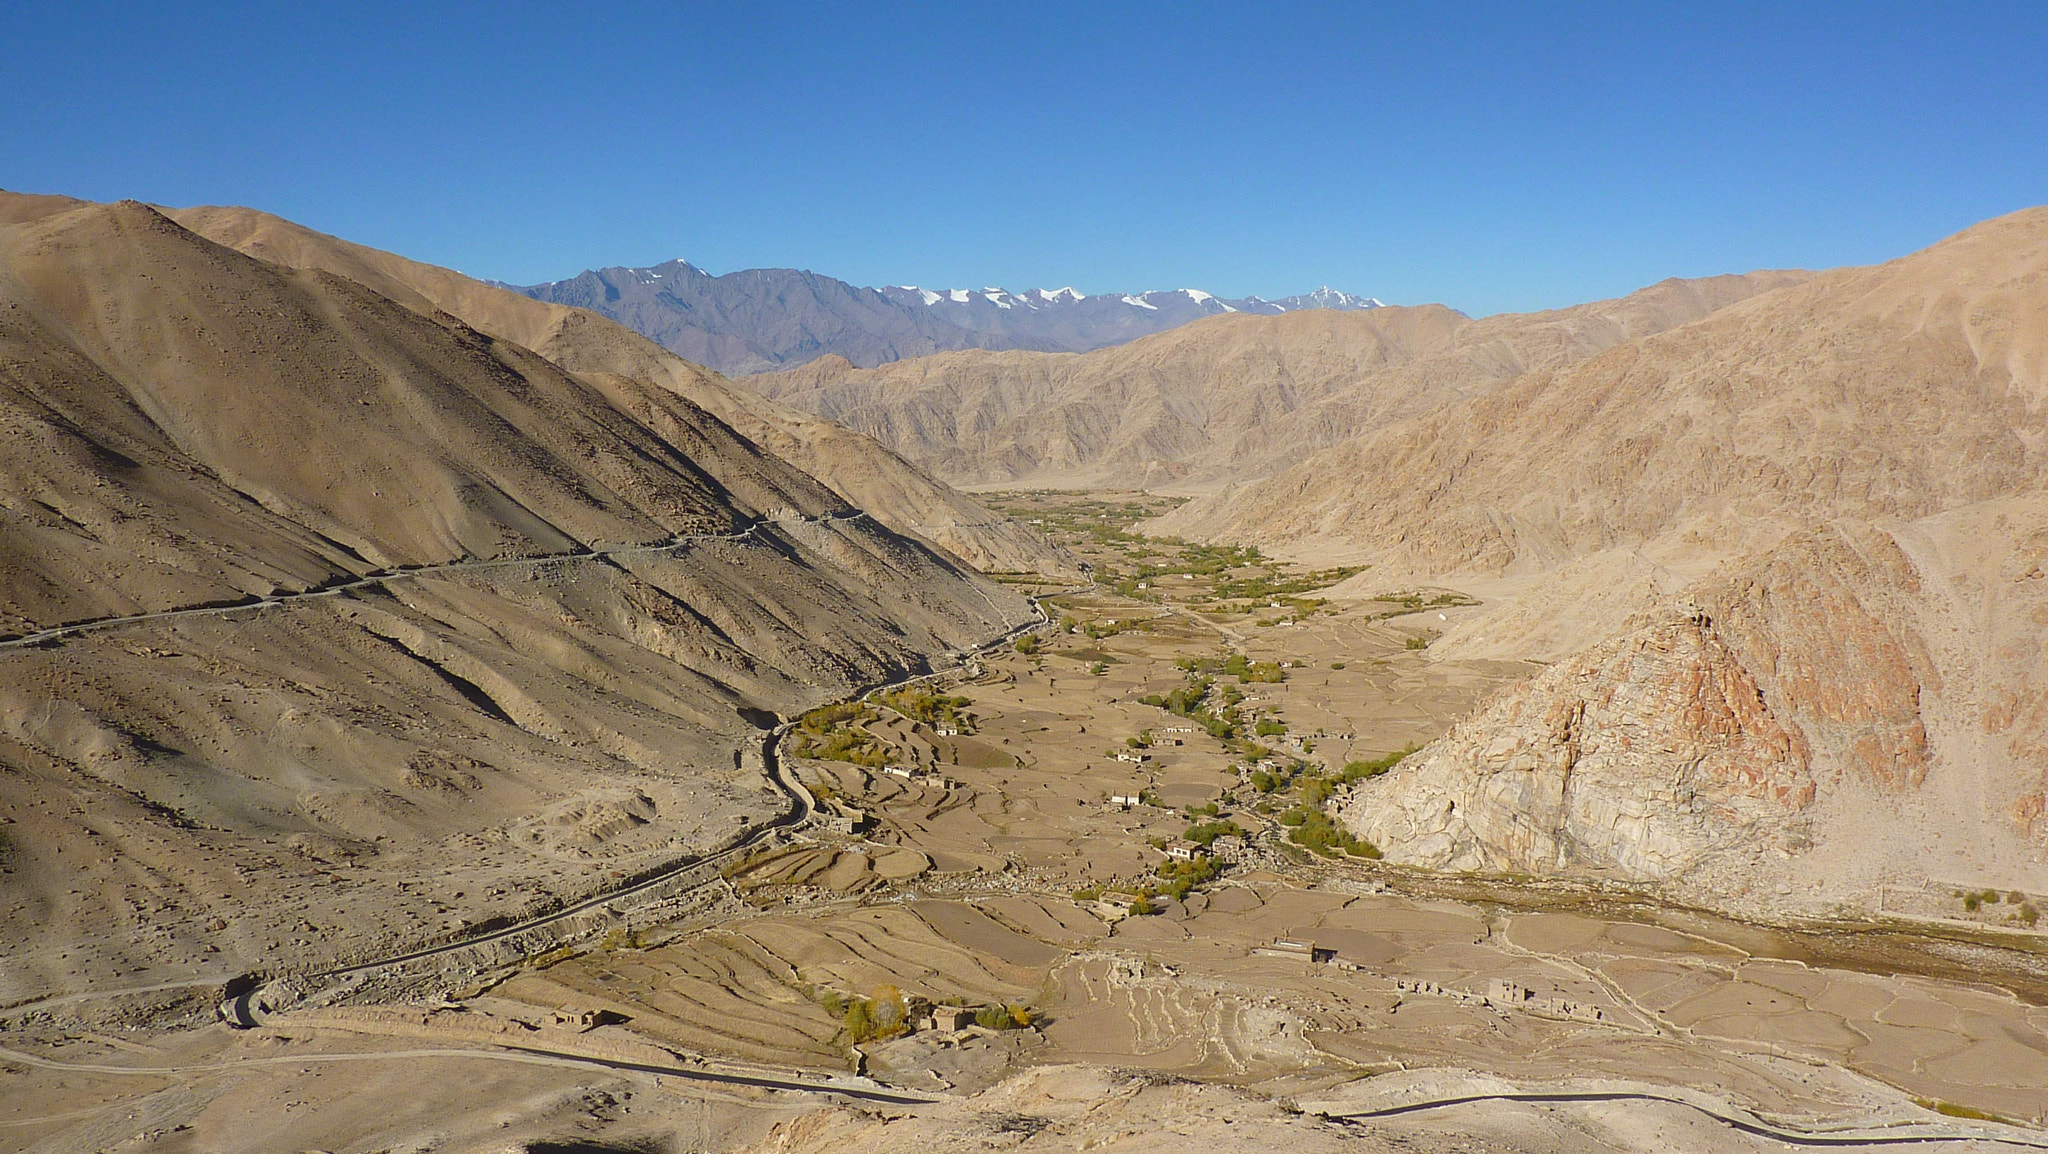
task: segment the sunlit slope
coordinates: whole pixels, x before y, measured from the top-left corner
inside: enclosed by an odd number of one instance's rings
[[[0,998],[9,1001],[127,975],[202,975],[372,951],[588,892],[616,875],[718,843],[783,808],[755,753],[764,720],[924,666],[933,655],[991,639],[1030,615],[1023,600],[883,524],[671,388],[627,376],[573,373],[524,345],[329,271],[261,261],[201,237],[146,206],[0,196],[0,403],[9,437],[0,464],[0,597],[14,635],[72,622],[128,618],[33,644],[0,645],[0,921],[6,922]],[[225,613],[174,611],[263,600]]]

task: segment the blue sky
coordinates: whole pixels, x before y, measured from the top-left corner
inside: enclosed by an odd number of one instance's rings
[[[683,255],[715,273],[753,265],[805,267],[857,282],[1127,290],[1184,287],[1272,297],[1328,284],[1400,303],[1441,301],[1475,314],[1556,306],[1622,293],[1665,276],[1873,262],[1908,252],[1982,219],[2048,200],[2048,4],[1705,4],[977,5],[127,4],[7,5],[8,110],[0,120],[0,187],[108,199],[249,204],[348,238],[484,276],[524,283]]]

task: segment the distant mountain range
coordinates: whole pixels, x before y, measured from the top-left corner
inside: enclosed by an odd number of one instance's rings
[[[785,269],[752,269],[714,276],[680,259],[644,268],[611,267],[542,285],[504,286],[540,301],[589,309],[634,329],[688,359],[732,375],[786,369],[834,353],[863,368],[943,351],[971,348],[1082,352],[1122,343],[1209,316],[1233,312],[1272,315],[1304,309],[1358,310],[1381,307],[1381,301],[1328,289],[1276,300],[1254,297],[1227,299],[1197,289],[1090,295],[1068,288],[1014,293],[1002,288],[931,290],[915,286],[861,287],[811,272]]]

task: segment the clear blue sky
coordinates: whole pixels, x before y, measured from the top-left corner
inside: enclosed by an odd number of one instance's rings
[[[94,198],[252,205],[349,238],[483,276],[525,283],[683,255],[715,273],[750,266],[800,266],[861,283],[1127,290],[1182,287],[1277,296],[1326,284],[1403,303],[1442,301],[1475,314],[1555,306],[1624,292],[1665,276],[1870,262],[1902,254],[1987,217],[2048,201],[2048,3],[1946,4],[1020,4],[994,5],[11,3],[0,14],[7,96],[0,122],[0,187]]]

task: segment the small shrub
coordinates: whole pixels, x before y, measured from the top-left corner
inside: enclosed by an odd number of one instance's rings
[[[1326,777],[1312,777],[1303,780],[1300,787],[1302,803],[1310,807],[1320,807],[1336,792],[1336,784]]]
[[[1233,821],[1225,820],[1198,823],[1189,827],[1182,836],[1189,842],[1207,848],[1218,838],[1226,836],[1244,836],[1246,832]]]
[[[974,1018],[976,1025],[993,1030],[1009,1030],[1029,1027],[1035,1019],[1035,1014],[1031,1009],[1020,1004],[999,1005],[991,1004],[977,1009]]]
[[[1037,654],[1040,648],[1038,640],[1035,635],[1028,634],[1018,638],[1014,644],[1014,648],[1017,653],[1028,656]]]
[[[1385,773],[1415,751],[1417,747],[1412,744],[1401,749],[1376,759],[1353,761],[1346,764],[1340,774],[1341,781],[1347,783],[1378,776]]]
[[[874,1037],[875,1029],[870,1003],[865,999],[855,998],[846,1003],[841,1016],[842,1026],[852,1041],[858,1043],[870,1040]]]

